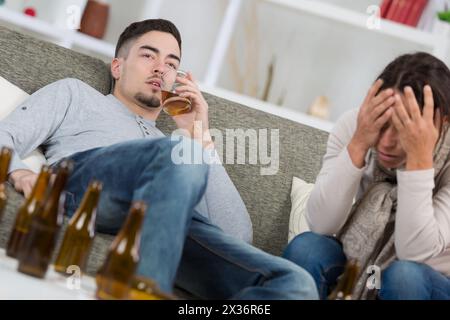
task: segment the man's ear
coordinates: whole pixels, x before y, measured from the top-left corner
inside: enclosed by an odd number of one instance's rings
[[[121,74],[123,59],[124,58],[114,58],[111,63],[111,71],[112,77],[116,80],[118,80],[120,78]]]

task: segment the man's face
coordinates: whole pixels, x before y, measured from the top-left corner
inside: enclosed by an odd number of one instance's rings
[[[152,31],[143,35],[133,42],[126,58],[119,58],[120,66],[117,71],[113,73],[116,79],[116,88],[124,98],[135,103],[143,108],[149,109],[153,109],[160,106],[162,88],[170,88],[175,81],[176,73],[180,63],[180,49],[177,41],[171,34],[157,31]]]

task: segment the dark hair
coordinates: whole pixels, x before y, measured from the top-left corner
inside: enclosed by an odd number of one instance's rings
[[[400,56],[390,63],[384,70],[378,78],[384,81],[383,85],[380,91],[388,88],[392,88],[398,90],[403,93],[404,87],[410,86],[413,90],[419,105],[422,109],[424,104],[424,98],[423,89],[425,85],[429,85],[432,89],[433,93],[435,109],[439,109],[442,116],[448,115],[450,108],[450,71],[446,65],[440,60],[430,54],[422,52],[411,54],[407,54]]]
[[[148,32],[153,31],[159,31],[168,33],[172,34],[177,41],[181,52],[181,46],[182,42],[180,33],[176,26],[171,22],[167,20],[161,19],[149,19],[138,22],[133,23],[126,28],[121,34],[117,43],[115,53],[115,57],[118,57],[119,53],[122,54],[120,51],[131,43],[138,38]],[[127,56],[128,54],[128,49],[124,55]]]

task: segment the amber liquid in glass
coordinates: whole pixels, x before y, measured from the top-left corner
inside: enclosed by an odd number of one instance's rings
[[[161,93],[161,98],[164,111],[170,116],[174,116],[190,112],[191,110],[191,103],[189,99],[181,97],[173,92],[162,90]]]

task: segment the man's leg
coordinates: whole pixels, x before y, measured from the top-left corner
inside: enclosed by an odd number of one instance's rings
[[[346,258],[341,245],[335,238],[320,235],[310,232],[306,232],[293,239],[284,251],[283,257],[295,263],[310,273],[314,279],[318,289],[321,300],[327,299],[331,289],[336,283],[338,277],[343,273],[345,266]]]
[[[73,195],[75,199],[73,207],[77,206],[90,181],[97,179],[103,183],[103,190],[101,195],[97,213],[97,227],[100,232],[116,233],[120,228],[127,214],[131,202],[141,200],[149,206],[144,220],[141,238],[140,262],[136,273],[152,278],[158,282],[161,288],[167,292],[171,291],[184,244],[185,237],[191,221],[193,209],[200,200],[205,191],[208,167],[204,165],[175,165],[172,161],[171,156],[172,148],[176,143],[167,138],[154,140],[137,140],[80,153],[71,157],[75,163],[75,168],[69,180],[67,188],[68,193]]]
[[[450,300],[450,279],[427,265],[408,261],[394,261],[387,269],[383,271],[382,276],[381,289],[379,293],[380,299],[389,300]]]
[[[175,284],[179,287],[203,299],[240,299],[253,300],[268,299],[272,300],[279,299],[318,299],[317,290],[313,279],[307,272],[288,260],[268,254],[242,241],[225,234],[221,229],[208,223],[206,219],[198,214],[194,214],[185,245]]]

